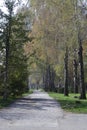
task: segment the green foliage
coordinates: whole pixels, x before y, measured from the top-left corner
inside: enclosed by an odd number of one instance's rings
[[[35,46],[34,47],[35,51],[36,50],[37,57],[42,58],[37,52],[43,48],[43,53],[40,55],[43,55],[44,59],[43,61],[44,66],[46,66],[46,62],[47,64],[52,66],[56,73],[56,84],[58,84],[61,77],[62,79],[62,83],[64,83],[64,81],[63,81],[66,77],[64,74],[64,69],[66,72],[64,65],[64,57],[66,48],[68,48],[68,51],[67,68],[68,73],[66,74],[68,78],[70,88],[73,88],[74,84],[73,86],[75,76],[74,75],[73,65],[73,61],[76,57],[76,59],[78,63],[78,59],[79,43],[80,39],[78,38],[81,37],[81,38],[82,43],[85,38],[87,30],[86,31],[87,21],[84,14],[82,14],[83,7],[82,6],[84,2],[81,3],[80,2],[82,1],[72,0],[74,1],[68,0],[63,1],[59,0],[41,0],[43,1],[37,0],[30,0],[31,8],[32,12],[33,12],[35,17],[32,30],[32,34],[34,38],[33,42]],[[77,76],[80,77],[80,75],[81,70],[78,65]],[[44,72],[46,71],[46,67],[44,67],[43,68]],[[75,52],[75,50],[77,50],[76,54],[74,54]],[[81,88],[83,88],[84,85],[83,84]],[[78,37],[79,33],[81,35]],[[82,71],[84,70],[82,67]],[[84,74],[82,74],[84,78]],[[67,84],[66,87],[68,84],[67,82]]]
[[[7,107],[11,104],[17,100],[22,98],[28,95],[33,93],[33,90],[29,90],[31,91],[26,91],[28,92],[21,94],[23,95],[19,95],[19,94],[14,96],[12,95],[9,96],[7,100],[3,100],[2,96],[0,96],[0,109],[5,108],[3,107]]]
[[[12,13],[14,12],[14,8],[16,4],[17,3],[13,0],[11,1],[7,0],[6,3],[5,3],[8,10],[8,13],[6,14],[5,15],[3,11],[3,18],[1,22],[0,20],[0,25],[2,24],[4,26],[0,26],[1,27],[1,31],[2,31],[0,36],[3,36],[1,37],[0,38],[0,43],[2,43],[2,46],[0,48],[0,55],[2,52],[2,58],[1,63],[2,61],[2,66],[0,68],[1,75],[0,84],[0,90],[1,90],[0,94],[2,94],[6,91],[8,91],[8,95],[9,94],[16,96],[14,95],[20,95],[24,92],[28,91],[28,86],[27,82],[28,78],[28,70],[27,61],[28,59],[25,53],[24,46],[29,40],[29,34],[30,30],[27,29],[26,21],[27,15],[26,17],[26,12],[25,14],[21,8],[21,11],[16,13],[17,14]],[[5,77],[5,76],[7,72],[7,77]]]

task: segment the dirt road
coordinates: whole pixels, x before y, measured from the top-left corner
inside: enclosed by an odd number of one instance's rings
[[[34,93],[29,96],[23,98],[17,101],[10,106],[4,109],[0,110],[0,130],[54,130],[87,130],[87,115],[83,114],[77,114],[67,113],[63,112],[63,111],[60,106],[56,101],[49,97],[47,93],[38,91],[35,91]]]

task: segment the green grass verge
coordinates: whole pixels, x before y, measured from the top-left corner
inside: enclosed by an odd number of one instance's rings
[[[1,109],[8,106],[9,105],[18,99],[22,98],[23,97],[33,93],[33,91],[31,89],[29,92],[25,93],[20,96],[11,97],[13,96],[8,97],[8,99],[7,100],[3,100],[2,96],[0,96],[0,109]]]
[[[76,113],[87,113],[87,99],[85,100],[81,100],[78,98],[73,97],[75,96],[79,97],[79,94],[69,94],[69,96],[68,97],[63,95],[63,94],[56,93],[52,92],[49,92],[49,95],[55,99],[59,102],[63,110],[64,109],[66,111]]]

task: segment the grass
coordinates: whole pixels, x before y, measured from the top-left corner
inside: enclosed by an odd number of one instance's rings
[[[14,96],[16,97],[9,96],[7,100],[3,100],[2,96],[0,96],[0,109],[4,108],[5,107],[6,107],[11,104],[18,99],[22,98],[23,97],[33,93],[33,91],[31,89],[29,92],[25,93],[20,96]]]
[[[76,97],[74,96],[79,97],[79,94],[69,94],[69,96],[68,97],[63,95],[63,94],[56,93],[52,92],[49,92],[49,95],[55,99],[59,102],[62,108],[63,109],[68,112],[79,113],[87,113],[87,99],[85,100],[81,100],[78,98],[74,98]]]
[[[33,93],[33,89],[29,90],[29,92],[22,94],[22,96],[26,96]]]

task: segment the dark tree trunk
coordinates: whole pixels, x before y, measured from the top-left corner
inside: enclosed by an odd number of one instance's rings
[[[75,58],[73,62],[74,70],[74,93],[78,93],[78,76],[77,72],[78,66],[76,59]]]
[[[68,96],[69,93],[68,88],[68,47],[66,47],[66,49],[64,61],[64,95],[67,96]]]
[[[48,65],[47,65],[44,78],[44,85],[45,91],[48,91],[49,87],[49,76],[48,78],[49,74],[48,69]]]
[[[43,72],[43,87],[45,90],[45,74]]]
[[[8,96],[8,89],[9,83],[8,85],[9,81],[8,83],[9,78],[8,80],[8,75],[9,71],[8,73],[9,63],[9,54],[10,44],[11,32],[11,28],[12,24],[11,26],[12,18],[12,14],[13,8],[10,8],[9,11],[8,24],[7,22],[6,26],[5,39],[6,37],[5,41],[6,47],[6,54],[5,61],[6,59],[5,64],[5,81],[4,85],[5,83],[4,92],[3,99],[6,100]]]
[[[46,72],[44,79],[44,84],[46,92],[47,91],[54,91],[55,87],[54,81],[55,77],[55,74],[53,69],[52,69],[50,65],[47,65]]]
[[[49,92],[51,88],[51,68],[49,64],[48,66],[48,88]]]
[[[4,83],[5,87],[4,88],[4,92],[3,99],[6,100],[8,96],[8,63],[9,51],[9,42],[7,40],[6,45],[6,55],[5,68],[5,73],[4,77],[5,75],[4,79]]]
[[[54,84],[55,77],[55,73],[52,67],[51,72],[51,81],[50,85],[51,87],[51,91],[55,91],[55,82]]]
[[[78,51],[79,58],[79,62],[80,76],[80,85],[81,93],[80,98],[82,99],[86,99],[86,91],[84,81],[84,71],[83,58],[83,51],[81,38],[80,37],[78,38],[79,42],[79,53]]]

